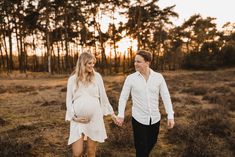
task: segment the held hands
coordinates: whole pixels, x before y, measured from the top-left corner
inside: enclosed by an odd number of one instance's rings
[[[90,119],[86,117],[77,117],[75,114],[74,117],[71,119],[74,121],[80,123],[86,124],[90,122]],[[115,124],[119,126],[122,126],[124,119],[124,118],[117,117],[115,114],[112,114],[111,117]]]
[[[123,125],[124,119],[124,118],[119,117],[114,114],[111,115],[113,120],[115,124],[121,127]],[[168,119],[167,123],[168,129],[172,129],[173,128],[175,124],[174,119]]]
[[[119,126],[121,127],[123,125],[124,119],[124,118],[119,117],[114,114],[111,115],[111,116],[114,123]]]
[[[90,119],[85,117],[77,117],[76,115],[71,119],[74,121],[80,123],[86,124],[90,122]]]
[[[118,117],[117,118],[117,123],[115,123],[119,126],[122,126],[124,121],[124,118]]]

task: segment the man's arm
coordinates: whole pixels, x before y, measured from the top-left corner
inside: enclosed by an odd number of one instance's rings
[[[163,76],[161,74],[162,80],[162,81],[160,85],[160,94],[162,98],[165,109],[167,114],[168,122],[167,121],[168,128],[173,128],[175,123],[174,120],[174,113],[171,100],[168,88],[167,87],[166,81],[165,80]]]
[[[129,97],[129,96],[131,89],[131,82],[129,77],[127,77],[125,81],[120,95],[119,102],[118,111],[118,115],[117,120],[119,124],[117,125],[122,125],[123,121],[124,121],[125,111],[126,103]]]

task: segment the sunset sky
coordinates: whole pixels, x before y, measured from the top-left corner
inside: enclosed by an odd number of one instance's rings
[[[200,14],[204,18],[208,16],[217,18],[215,21],[217,25],[218,29],[219,29],[227,22],[235,22],[235,14],[234,12],[235,0],[158,0],[158,4],[162,9],[168,6],[176,5],[174,11],[178,13],[179,14],[179,18],[173,18],[172,20],[175,25],[181,25],[184,21],[189,19],[189,17],[195,14]],[[135,40],[131,41],[131,39],[127,37],[123,39],[117,43],[118,47],[118,51],[122,52],[123,54],[132,44],[132,46],[135,50],[137,46],[137,42]],[[111,21],[110,17],[104,14],[99,16],[101,16],[101,29],[104,33],[108,30],[108,26]],[[117,12],[114,15],[116,19],[115,22],[117,24],[120,22],[127,22],[127,19],[123,17]],[[107,46],[105,51],[109,52],[111,48]],[[153,0],[146,0],[145,2],[147,3]],[[40,50],[37,50],[41,52],[41,48],[37,48]]]
[[[198,13],[204,17],[210,16],[213,17],[217,18],[215,21],[218,27],[219,28],[220,28],[227,22],[235,22],[235,11],[234,13],[235,0],[159,0],[158,5],[162,8],[176,4],[175,11],[179,14],[179,18],[174,20],[173,20],[176,25],[178,25],[182,24],[184,20],[187,20],[190,16],[194,14],[198,14]]]
[[[159,0],[157,4],[161,7],[159,8],[164,8],[168,6],[176,5],[175,9],[173,10],[175,11],[179,14],[179,18],[173,18],[172,20],[176,26],[180,25],[185,21],[189,19],[189,17],[195,14],[201,14],[203,18],[208,17],[208,16],[217,18],[215,21],[219,29],[227,22],[235,22],[235,14],[234,12],[235,0]],[[111,21],[109,17],[105,15],[102,15],[101,26],[102,24],[102,31],[106,32],[108,28],[108,24]],[[115,13],[115,17],[116,19],[115,23],[117,24],[121,21],[125,23],[127,20],[119,15],[118,13]],[[145,2],[147,3],[153,0],[149,0]]]
[[[180,25],[185,21],[189,19],[189,17],[195,14],[199,14],[204,18],[210,16],[210,17],[214,17],[216,18],[215,22],[217,25],[217,29],[221,29],[223,25],[227,22],[235,22],[235,14],[234,12],[235,0],[159,0],[158,4],[162,9],[168,6],[176,5],[175,9],[173,10],[175,11],[179,14],[179,18],[173,18],[172,20],[175,25]],[[131,45],[129,38],[125,38],[118,43],[119,50],[124,53],[125,50],[132,45],[132,47],[136,48],[137,44],[135,40]],[[101,25],[102,31],[106,32],[108,29],[108,25],[111,21],[109,17],[105,15],[102,15]],[[126,19],[122,17],[117,13],[115,15],[116,20],[115,22],[116,24],[122,21],[123,23],[127,22],[127,19]],[[106,50],[108,53],[110,48],[107,47]],[[147,3],[151,1],[149,0],[145,2]]]

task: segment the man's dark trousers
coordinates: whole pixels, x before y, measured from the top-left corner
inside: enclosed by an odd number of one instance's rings
[[[160,121],[154,124],[151,124],[151,118],[150,120],[150,124],[148,125],[144,125],[140,123],[137,121],[132,117],[132,125],[133,129],[134,141],[136,152],[136,157],[148,157],[150,153],[157,141],[158,137],[160,122]]]

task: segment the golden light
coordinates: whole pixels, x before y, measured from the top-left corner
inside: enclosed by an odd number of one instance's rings
[[[124,51],[126,51],[130,48],[132,48],[133,51],[137,51],[137,40],[131,39],[133,38],[126,37],[122,39],[117,43],[118,48],[116,49],[123,54],[126,52]]]
[[[115,19],[116,20],[111,19],[111,17],[103,14],[100,15],[100,18],[97,19],[101,25],[101,28],[102,32],[107,32],[110,23],[114,23],[117,28],[119,27],[120,22],[125,23],[129,20],[124,16],[122,15],[121,15],[118,11],[114,13]],[[129,50],[132,49],[132,51],[137,51],[137,40],[134,39],[129,37],[125,37],[116,43],[117,48],[116,49],[117,54],[123,55],[128,53]],[[110,45],[110,44],[108,41],[105,46],[105,50],[106,56],[111,56],[111,58],[114,58],[114,52],[113,45]],[[125,33],[123,33],[121,34],[124,36]]]
[[[137,40],[127,37],[124,37],[124,38],[120,40],[120,41],[116,43],[117,48],[116,49],[117,54],[123,55],[126,54],[127,56],[128,51],[131,49],[136,52],[137,50]],[[106,55],[107,56],[111,56],[111,58],[114,58],[115,52],[114,54],[114,49],[109,46],[111,45],[106,45],[105,49]]]

